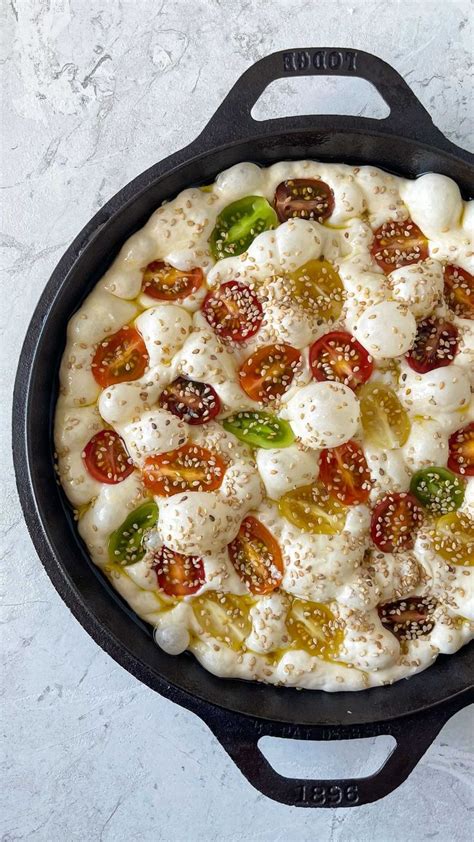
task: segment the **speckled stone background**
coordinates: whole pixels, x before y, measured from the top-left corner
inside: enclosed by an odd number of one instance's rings
[[[454,141],[473,150],[472,91],[472,4],[466,0],[351,0],[8,0],[4,0],[2,243],[3,250],[0,312],[2,505],[1,522],[3,675],[1,825],[2,840],[156,842],[312,841],[351,842],[355,840],[465,842],[472,833],[472,716],[465,709],[447,725],[407,782],[382,802],[355,810],[304,811],[275,804],[251,789],[203,723],[137,682],[98,648],[69,613],[53,589],[33,549],[19,509],[10,459],[10,404],[16,361],[30,316],[47,278],[68,243],[100,206],[135,175],[196,136],[240,73],[258,58],[276,49],[320,44],[361,48],[376,52],[397,67],[432,114],[437,125]],[[368,86],[330,81],[290,80],[268,91],[258,108],[259,116],[324,111],[384,115],[384,107]],[[266,743],[267,756],[281,773],[325,776],[374,772],[387,752],[386,738],[358,745]]]

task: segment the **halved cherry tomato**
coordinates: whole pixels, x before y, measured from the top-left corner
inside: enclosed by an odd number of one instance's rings
[[[253,447],[268,449],[287,447],[293,443],[295,438],[289,423],[268,412],[243,410],[227,418],[222,422],[225,430],[232,433],[241,441]]]
[[[104,429],[94,435],[87,444],[82,454],[85,465],[89,473],[94,479],[107,484],[116,484],[121,482],[129,476],[134,470],[133,462],[126,450],[123,440],[115,431]]]
[[[284,569],[282,554],[279,545],[273,536],[262,523],[252,516],[247,516],[242,522],[237,536],[228,546],[229,556],[237,572],[252,593],[261,595],[272,591],[280,585]]]
[[[156,503],[152,500],[147,500],[128,515],[119,528],[110,535],[108,545],[108,552],[110,561],[125,566],[136,563],[142,559],[146,552],[145,539],[149,531],[155,526],[158,516],[158,509]]]
[[[329,261],[325,260],[314,259],[307,262],[288,275],[287,281],[291,295],[298,304],[316,318],[323,319],[327,322],[332,322],[338,319],[341,313],[345,296],[344,285],[337,271]]]
[[[373,370],[372,358],[365,349],[350,333],[342,331],[333,331],[319,338],[310,348],[309,356],[312,373],[314,378],[319,381],[335,381],[340,382],[354,389],[369,379]]]
[[[418,373],[426,373],[452,363],[458,351],[458,340],[459,336],[457,328],[452,324],[442,319],[428,318],[418,323],[416,335],[413,346],[406,356],[406,360],[411,368]]]
[[[403,599],[382,604],[378,606],[378,614],[383,625],[387,628],[400,640],[411,640],[426,636],[431,632],[434,627],[433,613],[437,605],[437,601],[431,597],[411,596]]]
[[[173,551],[163,546],[154,556],[153,568],[157,575],[158,587],[169,596],[187,596],[195,593],[205,584],[205,573],[202,559],[196,556],[187,556]]]
[[[257,235],[266,230],[277,227],[278,220],[274,210],[265,198],[261,196],[248,196],[232,203],[223,209],[218,215],[215,227],[209,239],[210,249],[215,259],[219,260],[226,257],[239,255],[246,251]]]
[[[213,491],[220,487],[227,466],[219,455],[195,444],[185,444],[177,449],[156,455],[148,456],[143,469],[144,485],[155,494],[167,497],[186,491]]]
[[[292,602],[287,620],[287,626],[291,642],[293,648],[302,649],[310,654],[326,660],[331,660],[337,657],[343,641],[343,623],[335,618],[334,614],[326,604],[311,602],[295,597]]]
[[[211,636],[235,651],[241,650],[243,642],[251,632],[252,626],[250,615],[250,609],[254,603],[250,596],[238,596],[228,593],[223,593],[215,591],[207,591],[192,600],[191,605],[195,615],[201,627],[200,633]]]
[[[214,419],[220,411],[221,407],[220,400],[213,387],[207,384],[191,380],[180,376],[168,386],[161,394],[159,400],[159,405],[191,425],[202,425]]]
[[[296,371],[302,360],[300,351],[285,343],[259,347],[242,365],[239,372],[239,381],[242,388],[250,398],[263,404],[267,404],[280,398],[289,388],[294,378]]]
[[[225,341],[243,342],[256,334],[260,327],[263,319],[263,310],[257,297],[249,287],[242,283],[235,281],[230,281],[223,284],[217,289],[208,293],[204,301],[202,309],[204,316],[217,335]]]
[[[279,184],[275,192],[274,205],[280,222],[284,222],[291,218],[298,217],[304,219],[314,219],[321,223],[333,213],[335,203],[333,191],[325,182],[312,178],[300,178],[283,181]]]
[[[92,362],[92,373],[97,383],[103,388],[119,383],[136,380],[143,375],[149,363],[149,356],[143,339],[138,331],[134,328],[127,325],[105,339],[97,346]]]
[[[369,499],[371,484],[371,478],[367,462],[363,451],[359,444],[354,441],[349,441],[341,445],[330,449],[325,449],[321,452],[320,461],[320,472],[319,477],[331,495],[346,506],[364,503]]]
[[[340,502],[330,495],[328,491],[320,481],[312,484],[299,487],[283,495],[278,502],[279,513],[295,526],[303,531],[315,534],[336,534],[343,531],[346,519],[347,509]]]
[[[428,241],[426,237],[416,224],[410,219],[403,221],[387,221],[375,231],[371,252],[372,256],[387,275],[396,269],[413,264],[428,258]]]
[[[414,496],[408,493],[392,493],[384,497],[374,508],[371,521],[371,536],[374,543],[383,553],[390,553],[410,549],[414,546],[415,532],[421,525],[423,521],[423,513]]]
[[[452,434],[449,439],[449,450],[448,467],[453,471],[464,476],[474,476],[474,422],[471,423]]]
[[[196,291],[202,286],[204,278],[202,270],[197,267],[187,271],[181,271],[163,261],[158,260],[150,262],[143,271],[142,292],[156,299],[168,301],[182,300]]]
[[[474,519],[466,513],[457,511],[444,515],[436,521],[434,532],[432,536],[434,550],[446,560],[454,565],[467,566],[474,566]]]
[[[444,270],[444,294],[449,307],[458,317],[468,319],[474,319],[474,276],[467,271],[456,265],[447,265]]]
[[[361,422],[365,437],[372,444],[383,449],[392,449],[400,447],[407,441],[410,431],[410,424],[408,416],[397,396],[393,390],[381,382],[372,382],[362,385],[358,392],[361,415]]]
[[[410,491],[425,508],[429,510],[432,514],[440,516],[456,510],[460,507],[464,499],[465,489],[465,482],[449,470],[443,467],[432,466],[420,469],[413,475],[410,485]]]

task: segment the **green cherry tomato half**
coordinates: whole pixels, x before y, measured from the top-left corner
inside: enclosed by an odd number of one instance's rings
[[[273,415],[263,411],[241,411],[227,418],[223,422],[224,429],[232,433],[241,441],[251,446],[267,449],[278,448],[284,448],[294,443],[294,434],[289,424]]]
[[[410,490],[420,503],[432,513],[438,516],[444,515],[457,510],[463,502],[465,490],[465,482],[446,468],[433,466],[418,470],[411,479]]]
[[[132,564],[141,560],[145,554],[146,550],[144,539],[146,532],[156,524],[158,515],[158,507],[154,501],[148,500],[130,513],[118,529],[110,535],[108,546],[109,557],[110,561],[125,566]]]
[[[265,198],[258,196],[248,196],[232,203],[223,209],[217,218],[215,227],[209,239],[210,248],[215,259],[219,260],[226,257],[239,255],[246,251],[257,235],[278,225],[278,219],[274,210]]]

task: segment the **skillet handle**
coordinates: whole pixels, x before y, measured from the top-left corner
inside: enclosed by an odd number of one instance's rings
[[[360,50],[343,48],[304,48],[276,52],[261,59],[243,73],[228,94],[207,125],[200,137],[203,141],[211,140],[214,147],[224,141],[255,137],[277,131],[294,131],[300,129],[323,128],[352,131],[357,126],[419,140],[452,151],[467,153],[450,142],[434,125],[431,117],[400,74],[392,67],[377,56]],[[321,75],[359,77],[365,79],[375,87],[390,109],[390,114],[385,120],[350,116],[300,116],[260,121],[253,120],[251,110],[260,96],[269,84],[277,79],[299,76],[316,76]]]
[[[206,715],[206,721],[231,758],[250,783],[260,792],[275,801],[293,806],[318,808],[351,807],[359,806],[379,800],[392,792],[403,783],[423,756],[441,729],[452,715],[468,703],[464,695],[447,705],[424,713],[386,723],[358,726],[338,726],[330,728],[305,728],[297,726],[292,727],[243,718],[239,721],[233,720],[231,729],[224,714],[216,713],[210,720]],[[396,746],[380,769],[372,775],[360,778],[326,779],[301,779],[284,777],[275,771],[258,748],[259,739],[266,735],[300,739],[332,740],[374,737],[382,734],[392,735],[396,741]]]

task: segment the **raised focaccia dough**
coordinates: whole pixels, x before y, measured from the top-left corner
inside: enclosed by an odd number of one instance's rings
[[[474,322],[447,294],[445,266],[455,266],[473,281],[473,202],[463,202],[457,185],[444,175],[428,174],[409,181],[375,168],[292,160],[263,168],[244,162],[220,174],[212,186],[188,188],[156,210],[142,230],[133,234],[70,322],[60,373],[60,394],[56,408],[55,439],[60,481],[77,514],[79,532],[91,556],[137,614],[155,627],[155,641],[172,655],[188,649],[215,675],[328,691],[356,690],[392,682],[427,668],[440,653],[453,653],[472,638],[474,612],[473,559],[453,560],[438,552],[429,511],[410,542],[391,551],[373,541],[374,510],[388,494],[406,494],[416,471],[433,466],[445,468],[450,457],[450,437],[473,422]],[[253,234],[243,253],[217,255],[211,246],[219,215],[232,203],[249,196],[265,198],[271,207],[279,184],[309,178],[325,184],[333,197],[329,213],[293,215]],[[311,520],[310,503],[301,503],[301,490],[322,482],[325,454],[351,440],[361,447],[371,480],[363,501],[334,505],[334,493],[320,499],[333,518],[330,532],[309,531],[303,512]],[[211,454],[225,466],[218,488],[168,486],[166,493],[152,492],[142,477],[149,460],[183,448]],[[370,355],[374,370],[361,386],[314,377],[310,351],[316,341],[333,331],[350,332]],[[230,282],[245,286],[257,302],[258,329],[249,338],[225,339],[206,314],[206,297]],[[97,379],[97,349],[125,325],[134,327],[143,340],[148,365],[140,377],[103,386]],[[266,588],[253,587],[229,550],[249,516],[265,527],[281,553],[282,570],[269,566],[254,575],[273,580]],[[297,360],[283,394],[272,401],[260,400],[243,384],[242,371],[268,345],[290,346]],[[374,255],[375,232],[386,223],[403,224],[411,219],[425,237],[425,254],[388,271]],[[448,363],[425,372],[416,371],[407,360],[419,336],[421,322],[429,319],[448,322],[457,333],[457,345]],[[267,450],[239,440],[223,423],[237,413],[267,411],[293,429],[293,440]],[[179,378],[209,385],[219,401],[219,412],[205,423],[194,423],[162,403],[164,393]],[[86,457],[89,441],[104,429],[119,435],[129,459],[122,481],[104,482],[88,470]],[[125,560],[111,550],[110,537],[141,504],[154,499],[158,515],[144,537],[140,558]],[[176,300],[156,300],[146,282],[146,267],[156,261],[185,273],[196,272],[203,282]],[[291,282],[311,260],[329,268],[337,280],[324,317]],[[193,593],[169,593],[155,570],[163,551],[196,558]],[[416,612],[420,600],[427,616],[401,634],[383,607],[402,600]],[[471,535],[474,528],[474,478],[471,471],[457,472],[464,496],[458,512]],[[379,406],[387,389],[391,396],[384,416],[367,421],[367,406]]]

